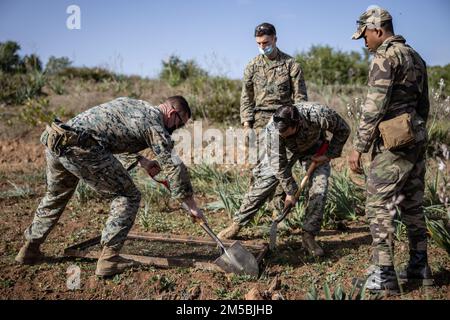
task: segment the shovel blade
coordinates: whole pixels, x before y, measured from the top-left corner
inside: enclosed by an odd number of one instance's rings
[[[214,263],[227,273],[244,274],[256,277],[259,275],[259,268],[258,263],[254,256],[245,248],[237,241],[236,241],[226,250],[228,254],[224,253],[218,258],[216,259]]]
[[[270,239],[269,244],[269,248],[270,250],[274,250],[276,248],[277,236],[277,231],[278,223],[275,219],[275,221],[273,221],[270,229],[269,238]]]

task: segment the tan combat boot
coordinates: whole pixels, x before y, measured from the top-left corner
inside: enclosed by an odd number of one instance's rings
[[[30,265],[32,265],[40,261],[44,256],[40,250],[39,248],[41,244],[37,243],[32,243],[28,241],[24,244],[15,258],[15,261],[21,264]]]
[[[140,264],[132,260],[126,259],[119,255],[119,250],[108,247],[105,246],[102,251],[97,263],[97,267],[95,273],[98,276],[106,277],[121,273],[126,269]]]
[[[319,246],[315,240],[315,236],[305,231],[302,236],[302,244],[305,249],[313,256],[316,257],[320,257],[324,255],[324,253],[323,249]]]
[[[234,222],[230,225],[230,226],[223,230],[218,234],[218,238],[222,240],[231,239],[232,239],[237,236],[241,228],[241,227],[238,223]]]

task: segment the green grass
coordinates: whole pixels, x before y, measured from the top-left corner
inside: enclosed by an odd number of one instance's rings
[[[342,285],[338,284],[333,291],[331,289],[328,283],[326,281],[323,286],[323,298],[318,290],[315,284],[312,284],[309,290],[306,295],[306,300],[365,300],[366,291],[365,286],[365,282],[360,288],[355,282],[348,293],[345,292]]]
[[[35,195],[35,191],[30,188],[27,186],[19,186],[13,182],[8,180],[7,182],[13,187],[9,190],[0,192],[0,199],[21,198],[27,198],[31,196]]]
[[[99,196],[97,192],[86,184],[85,182],[80,180],[77,186],[75,193],[75,199],[78,203],[82,204],[86,204],[88,201],[99,198]]]
[[[163,292],[169,292],[174,291],[176,286],[176,282],[170,277],[158,274],[151,277],[148,281],[148,283],[152,285],[156,285],[158,287],[156,288],[160,293]]]
[[[325,221],[350,220],[355,221],[358,216],[362,215],[364,211],[364,204],[365,200],[364,189],[356,185],[349,177],[348,170],[344,170],[343,172],[334,172],[330,180],[330,185],[327,198],[327,205],[325,211]]]
[[[335,226],[338,221],[346,220],[351,221],[355,220],[364,213],[364,207],[365,197],[363,188],[355,184],[349,177],[348,170],[344,170],[343,172],[334,171],[329,180],[329,185],[324,214],[324,219],[322,225],[327,228]],[[289,216],[288,223],[291,226],[301,227],[304,219],[307,202],[308,190],[304,190],[296,206],[291,212]]]
[[[442,220],[434,220],[428,219],[426,216],[426,222],[428,231],[430,235],[434,241],[439,247],[443,249],[449,254],[450,254],[450,235],[448,230],[446,229]]]
[[[240,289],[236,289],[230,292],[225,288],[222,287],[215,290],[215,292],[216,296],[220,299],[231,300],[235,300],[242,299],[243,296],[241,291]]]

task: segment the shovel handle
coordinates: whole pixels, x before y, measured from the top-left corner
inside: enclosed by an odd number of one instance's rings
[[[317,162],[312,162],[308,168],[306,175],[303,178],[300,184],[300,186],[298,190],[302,190],[306,185],[309,179],[314,171],[317,167]],[[296,195],[297,197],[297,194]]]
[[[290,205],[286,207],[285,207],[282,212],[280,216],[275,220],[277,224],[283,220],[285,218],[292,208],[292,206]],[[305,180],[305,178],[307,178],[307,176],[304,176],[306,177],[302,180],[302,182],[300,186],[297,190],[295,194],[295,198],[297,198],[299,197],[301,192],[303,188],[305,183],[303,183],[303,180]],[[306,179],[307,182],[308,179]]]
[[[210,228],[208,224],[203,221],[200,221],[199,223],[200,225],[211,238],[218,244],[222,251],[222,253],[226,252],[226,248],[224,244],[222,242]]]
[[[211,238],[215,240],[215,241],[219,246],[221,250],[222,253],[227,253],[226,248],[222,242],[221,241],[210,228],[206,222],[205,220],[197,219],[194,218],[194,223],[198,223],[206,232]],[[170,186],[168,180],[158,180],[151,176],[151,178],[155,181],[164,185],[169,191],[170,192],[171,191]],[[190,211],[190,210],[188,206],[184,201],[181,205],[184,210],[186,210],[189,215]]]
[[[303,190],[307,183],[310,177],[318,165],[317,162],[313,161],[308,168],[308,169],[300,184],[300,185],[295,194],[295,198],[299,197],[302,190]],[[320,156],[324,155],[327,151],[329,146],[329,143],[326,139],[322,144],[319,149],[316,153],[315,156]],[[282,213],[276,220],[277,223],[281,222],[287,215],[290,211],[292,207],[293,206],[288,206],[283,209]]]
[[[222,252],[226,252],[226,248],[222,242],[211,229],[207,223],[206,221],[198,219],[194,219],[194,223],[195,223],[199,224],[210,237],[218,244],[222,251]],[[183,201],[181,205],[184,210],[189,213],[189,209],[188,205],[184,202]]]
[[[310,165],[308,169],[306,174],[302,180],[300,185],[300,189],[303,189],[306,185],[307,182],[314,171],[317,167],[318,166],[317,162],[313,161]],[[319,149],[315,154],[316,157],[324,155],[327,151],[329,146],[329,143],[326,139],[322,144]]]

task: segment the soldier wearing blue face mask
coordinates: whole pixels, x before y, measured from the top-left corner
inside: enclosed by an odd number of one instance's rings
[[[282,105],[296,103],[307,100],[307,92],[302,70],[299,64],[290,56],[284,53],[276,47],[277,38],[275,28],[272,24],[266,23],[262,23],[256,27],[254,35],[260,54],[251,61],[245,69],[242,89],[240,115],[242,124],[247,128],[263,129],[268,122],[275,111]]]
[[[254,35],[260,54],[250,61],[245,70],[244,74],[240,105],[240,116],[242,125],[246,128],[254,128],[258,134],[258,161],[264,156],[265,144],[265,135],[261,133],[277,109],[282,106],[296,104],[307,101],[307,92],[302,69],[295,59],[276,47],[277,39],[275,27],[269,23],[262,23],[255,28]],[[278,202],[274,201],[269,206],[276,216],[281,212],[282,208]],[[275,190],[274,199],[280,198],[284,192],[280,185]],[[225,238],[228,231],[226,229],[222,234]]]

